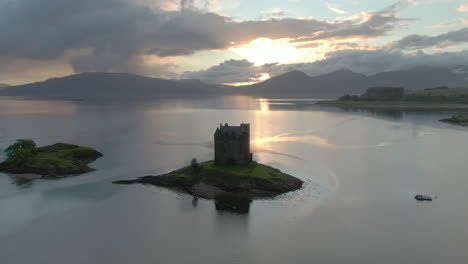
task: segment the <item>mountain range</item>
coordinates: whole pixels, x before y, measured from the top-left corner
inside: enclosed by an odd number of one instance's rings
[[[292,71],[269,79],[263,82],[252,85],[248,87],[244,87],[246,93],[260,96],[281,97],[287,95],[298,97],[311,97],[335,98],[345,94],[349,94],[358,95],[364,93],[367,88],[372,87],[384,86],[401,87],[416,90],[434,87],[447,86],[453,88],[463,88],[468,87],[468,71],[460,70],[464,67],[457,67],[456,69],[423,67],[418,67],[408,70],[404,70],[384,72],[368,76],[347,70],[341,70],[315,77],[311,77],[300,71]]]
[[[447,86],[451,88],[468,88],[468,72],[467,67],[461,66],[454,68],[417,67],[407,70],[403,70],[384,72],[368,76],[347,70],[341,70],[326,74],[313,77],[309,76],[302,72],[296,70],[279,75],[262,82],[251,85],[238,87],[214,84],[207,84],[196,79],[178,80],[170,80],[146,77],[124,73],[83,73],[60,78],[55,78],[42,82],[6,87],[0,91],[0,95],[63,99],[148,99],[166,97],[201,97],[222,95],[239,94],[267,97],[300,98],[336,98],[344,94],[362,94],[368,87],[385,86],[402,87],[415,90],[443,86]]]
[[[149,99],[165,97],[171,97],[200,96],[224,94],[217,85],[212,85],[190,80],[178,80],[178,81],[147,77],[124,73],[115,73],[89,72],[58,78],[53,78],[45,81],[22,85],[8,87],[0,91],[0,95],[7,96],[16,96],[59,99],[78,99],[82,100],[91,99]]]
[[[8,84],[0,83],[0,89],[2,89],[10,86]]]

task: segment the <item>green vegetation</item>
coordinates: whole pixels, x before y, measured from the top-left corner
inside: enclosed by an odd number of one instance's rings
[[[221,177],[228,177],[252,179],[260,180],[265,181],[272,183],[277,183],[281,182],[287,178],[287,175],[283,173],[279,170],[271,167],[254,162],[248,165],[217,165],[212,161],[207,161],[209,162],[199,163],[197,168],[193,168],[193,166],[187,167],[177,171],[176,176],[183,178],[189,178],[196,177],[201,171],[203,175],[215,175]]]
[[[468,113],[461,113],[463,114],[458,114],[453,116],[452,119],[457,122],[462,123],[468,123]]]
[[[98,152],[90,148],[75,145],[60,143],[43,147],[36,147],[36,144],[31,140],[20,139],[6,149],[7,158],[4,162],[0,164],[0,170],[16,173],[21,173],[56,174],[66,174],[66,172],[74,173],[82,171],[85,172],[91,170],[91,169],[85,165],[103,155]]]
[[[323,101],[318,103],[318,105],[331,106],[351,107],[356,108],[374,108],[397,109],[468,109],[468,88],[458,88],[450,89],[446,87],[441,87],[415,91],[409,90],[402,90],[402,88],[382,87],[377,87],[375,88],[369,88],[366,93],[360,96],[346,94],[337,100],[333,101]]]
[[[464,104],[468,104],[468,89],[433,89],[435,90],[413,91],[406,92],[403,101],[412,101],[432,103],[441,103]]]
[[[462,114],[457,114],[453,116],[450,118],[440,120],[440,121],[450,123],[464,126],[468,126],[468,113],[460,113]]]
[[[96,151],[90,148],[67,144],[62,143],[58,143],[53,145],[44,147],[38,148],[37,155],[31,162],[31,166],[37,167],[48,168],[58,167],[61,168],[73,168],[76,164],[76,160],[85,159],[90,156],[93,156]]]
[[[32,140],[20,139],[13,144],[8,147],[5,151],[7,155],[7,163],[16,166],[23,166],[35,157],[37,153],[36,143]]]
[[[190,194],[196,197],[219,200],[233,197],[243,199],[257,199],[261,197],[273,197],[280,194],[296,190],[302,188],[304,182],[290,175],[283,173],[279,170],[268,166],[252,162],[247,165],[216,165],[213,160],[207,162],[199,163],[197,167],[190,165],[180,169],[158,176],[148,176],[140,177],[134,180],[123,180],[112,182],[116,184],[132,184],[136,183],[147,184],[169,188],[174,188]]]
[[[364,94],[360,96],[354,96],[346,94],[338,99],[338,101],[399,101],[403,100],[404,96],[404,88],[386,87],[374,87],[372,88],[368,88]]]
[[[404,102],[437,103],[460,104],[468,104],[468,89],[449,89],[445,87],[414,91],[406,91],[402,88],[382,87],[368,88],[366,93],[360,96],[346,94],[337,100],[342,101],[377,102],[385,102],[389,101]]]

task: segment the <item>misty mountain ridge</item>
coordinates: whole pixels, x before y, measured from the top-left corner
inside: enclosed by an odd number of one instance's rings
[[[386,86],[403,87],[403,88],[417,90],[441,86],[446,86],[454,88],[463,88],[468,87],[467,73],[461,73],[461,67],[457,67],[458,71],[451,68],[439,68],[420,66],[405,70],[389,71],[367,76],[367,75],[356,73],[347,69],[340,70],[326,74],[313,77],[309,76],[304,73],[297,70],[273,77],[266,81],[251,85],[247,88],[244,88],[246,93],[259,96],[284,97],[310,97],[335,98],[345,94],[363,94],[368,87]]]
[[[147,77],[126,73],[109,73],[97,72],[83,73],[60,78],[53,78],[46,81],[16,86],[10,86],[0,91],[0,95],[63,99],[148,99],[170,97],[201,97],[223,95],[238,94],[268,97],[299,98],[336,98],[346,94],[363,94],[368,87],[385,86],[402,87],[415,90],[443,86],[454,88],[461,88],[468,87],[468,67],[460,66],[453,68],[438,68],[421,66],[405,70],[389,71],[367,76],[345,69],[317,76],[312,77],[299,70],[294,70],[271,78],[262,82],[250,85],[237,87],[218,84],[208,84],[196,79],[171,80]]]
[[[0,95],[63,99],[146,99],[172,97],[201,96],[221,94],[217,85],[212,85],[196,82],[187,82],[147,77],[126,73],[117,73],[89,72],[58,78],[53,78],[45,81],[22,85],[8,87],[0,91]]]
[[[11,86],[9,85],[4,83],[0,83],[0,89],[2,89]]]

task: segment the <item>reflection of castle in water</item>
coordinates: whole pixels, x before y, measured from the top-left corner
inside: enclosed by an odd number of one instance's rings
[[[248,214],[250,210],[250,206],[252,202],[252,200],[248,198],[243,197],[229,196],[225,196],[223,197],[217,197],[215,201],[215,206],[216,210],[221,211],[227,211],[236,213],[241,214]]]
[[[252,202],[252,200],[248,198],[242,197],[238,197],[231,195],[229,196],[225,196],[219,197],[214,200],[216,210],[219,211],[225,211],[234,213],[239,214],[248,214],[250,210],[250,206]],[[197,208],[199,203],[199,198],[193,196],[192,201],[192,207]]]
[[[247,233],[249,229],[249,223],[250,219],[249,215],[250,207],[252,201],[248,199],[235,199],[226,198],[215,200],[216,215],[216,227],[217,233],[224,237],[231,239],[235,237],[243,237],[245,233]]]

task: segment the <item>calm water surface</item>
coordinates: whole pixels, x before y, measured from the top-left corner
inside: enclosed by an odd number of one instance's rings
[[[84,175],[58,180],[27,180],[0,173],[0,263],[258,263],[468,263],[468,129],[437,122],[440,118],[451,116],[451,112],[382,112],[350,111],[312,106],[312,101],[264,100],[245,97],[229,97],[204,100],[168,100],[140,103],[79,102],[0,99],[0,151],[19,138],[32,138],[40,145],[63,142],[92,146],[106,155],[91,165],[98,171]],[[188,164],[194,156],[200,161],[209,160],[213,155],[212,136],[217,125],[225,122],[232,124],[251,123],[252,144],[256,160],[279,168],[307,182],[302,190],[271,200],[253,201],[248,214],[241,215],[216,210],[213,201],[200,200],[160,188],[140,185],[112,185],[111,181],[167,172]],[[417,202],[411,197],[418,192],[438,196],[432,203]]]

